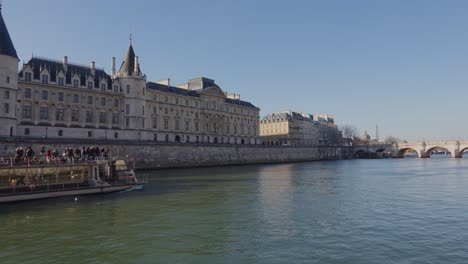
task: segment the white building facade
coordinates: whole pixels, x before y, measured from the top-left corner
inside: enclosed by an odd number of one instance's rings
[[[55,60],[39,57],[33,57],[23,65],[18,75],[18,57],[0,12],[0,28],[2,36],[0,50],[0,95],[4,102],[0,111],[0,137],[92,139],[107,140],[129,140],[171,142],[233,144],[260,144],[259,135],[259,108],[248,102],[240,100],[240,96],[225,93],[213,80],[204,77],[193,79],[182,85],[172,86],[169,80],[154,82],[147,81],[147,77],[141,72],[139,59],[130,43],[119,70],[116,69],[116,59],[112,58],[112,69],[110,74],[99,68],[93,62],[88,65],[71,64],[66,56],[61,60]]]

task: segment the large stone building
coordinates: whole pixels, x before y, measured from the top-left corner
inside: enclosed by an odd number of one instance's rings
[[[340,133],[336,125],[335,126],[333,116],[326,114],[316,114],[314,115],[290,111],[268,114],[261,119],[260,126],[260,133],[262,144],[270,145],[297,146],[313,146],[335,144],[339,143]]]
[[[275,113],[269,114],[263,117],[260,124],[260,135],[263,144],[272,145],[318,145],[318,122],[315,121],[308,115],[292,111],[286,111],[288,112]]]
[[[213,80],[201,77],[189,81],[185,84],[172,86],[169,79],[157,82],[150,82],[140,69],[139,57],[135,53],[131,42],[118,72],[116,68],[116,59],[112,58],[112,69],[110,74],[99,68],[92,62],[89,66],[70,63],[66,56],[61,60],[55,60],[38,57],[33,57],[23,65],[18,75],[18,57],[1,14],[0,10],[0,95],[4,103],[0,112],[0,137],[56,138],[131,140],[177,142],[235,144],[259,144],[259,109],[252,104],[241,100],[239,95],[227,94]]]

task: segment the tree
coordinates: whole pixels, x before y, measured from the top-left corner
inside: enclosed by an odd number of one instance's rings
[[[358,133],[358,129],[355,127],[351,125],[342,125],[340,129],[342,132],[344,138],[349,139],[355,139],[357,137]]]
[[[388,144],[395,144],[403,142],[402,140],[392,136],[390,136],[386,138],[384,142]]]

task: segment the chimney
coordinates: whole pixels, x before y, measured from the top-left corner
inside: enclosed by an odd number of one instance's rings
[[[64,56],[63,61],[63,66],[65,70],[67,70],[68,62],[68,57],[66,56]]]
[[[91,72],[94,74],[95,70],[95,63],[93,60],[90,65]]]
[[[112,78],[115,78],[116,73],[115,62],[116,64],[115,57],[112,57],[112,70],[111,75],[112,73]]]
[[[139,72],[138,56],[135,56],[135,59],[134,72],[137,73]]]

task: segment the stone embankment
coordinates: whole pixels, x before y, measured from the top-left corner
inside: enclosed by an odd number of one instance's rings
[[[302,147],[280,146],[248,145],[224,145],[202,144],[187,144],[182,143],[178,144],[146,142],[109,142],[104,141],[100,142],[96,141],[92,142],[52,141],[36,140],[38,141],[14,141],[10,142],[0,141],[0,157],[13,157],[17,146],[27,147],[31,145],[37,156],[42,147],[53,150],[56,149],[61,153],[65,147],[71,147],[75,149],[82,146],[87,146],[110,147],[112,157],[123,157],[134,158],[137,169],[179,168],[186,167],[199,167],[256,164],[279,163],[312,161],[326,159],[339,159],[346,156],[345,150],[337,147]]]

